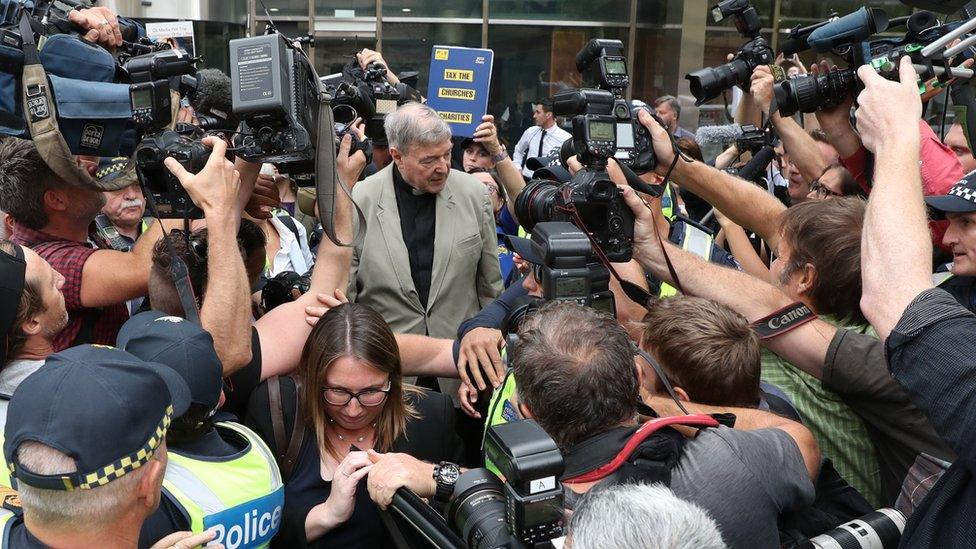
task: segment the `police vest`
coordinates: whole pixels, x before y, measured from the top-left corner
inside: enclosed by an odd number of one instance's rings
[[[280,473],[273,454],[262,440],[250,429],[236,423],[220,422],[214,425],[219,431],[230,431],[248,442],[248,448],[236,457],[220,461],[206,461],[185,456],[175,449],[170,449],[162,492],[178,505],[189,520],[191,532],[199,533],[212,528],[217,533],[213,541],[235,549],[265,547],[280,527],[284,501],[284,489]]]
[[[483,433],[482,446],[483,447],[488,428],[492,426],[519,420],[518,412],[511,403],[511,398],[517,388],[513,372],[509,369],[502,384],[494,390],[490,402],[487,416]],[[497,467],[485,456],[485,467],[497,475],[501,474]],[[502,349],[502,359],[506,359],[505,349]]]
[[[685,221],[683,224],[683,232],[681,240],[681,248],[698,256],[707,261],[711,261],[713,247],[714,237],[704,230],[692,223]],[[669,284],[661,282],[659,297],[663,298],[678,295],[678,290]]]
[[[7,549],[5,548],[12,547],[10,539],[11,533],[11,528],[14,523],[14,519],[18,516],[13,512],[6,509],[0,508],[0,535],[0,548]]]

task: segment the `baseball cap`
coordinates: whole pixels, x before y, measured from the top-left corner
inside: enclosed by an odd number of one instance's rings
[[[24,250],[20,245],[12,244],[12,254],[0,249],[0,366],[6,362],[7,342],[7,336],[16,319],[25,283],[26,271],[26,262]]]
[[[183,414],[189,405],[189,388],[177,373],[163,365],[143,361],[124,351],[108,346],[84,345],[70,348],[50,356],[40,368],[21,383],[9,403],[3,450],[13,480],[41,489],[58,490],[89,489],[104,485],[137,469],[148,462],[164,439],[172,418]],[[59,451],[74,459],[77,472],[46,475],[35,473],[18,463],[17,452],[21,444],[28,441],[36,441]]]
[[[95,172],[95,179],[106,184],[113,183],[120,188],[124,188],[131,184],[138,183],[138,178],[135,171],[135,163],[130,163],[128,157],[101,157]]]
[[[944,195],[925,197],[925,201],[931,209],[932,217],[936,219],[944,219],[947,212],[958,213],[976,212],[976,171],[972,171],[952,186],[948,193]]]
[[[189,388],[191,403],[205,406],[208,411],[217,407],[222,387],[222,364],[216,353],[212,336],[201,327],[180,317],[166,315],[157,311],[146,311],[133,316],[121,327],[117,340],[118,347],[142,360],[158,363],[168,367],[180,375]]]
[[[512,251],[518,254],[521,258],[530,263],[541,265],[544,263],[542,255],[531,239],[518,237],[510,235],[505,235],[504,240],[507,247]]]
[[[470,137],[466,137],[460,142],[460,146],[462,150],[466,149],[470,146],[474,144],[478,145],[484,148],[484,145],[475,141]]]

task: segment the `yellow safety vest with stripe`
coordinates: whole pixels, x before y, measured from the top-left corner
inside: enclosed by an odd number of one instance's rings
[[[258,435],[242,425],[228,422],[219,422],[214,425],[218,430],[235,434],[248,442],[247,450],[229,460],[209,461],[183,456],[177,449],[170,449],[162,491],[180,507],[189,520],[191,532],[199,533],[212,528],[217,533],[212,543],[220,543],[227,547],[243,548],[266,547],[280,526],[284,502],[284,489],[279,469],[271,451]]]
[[[14,519],[18,516],[13,512],[4,508],[0,508],[0,548],[5,549],[12,546],[12,542],[10,541],[11,529],[14,523]]]
[[[482,447],[489,427],[505,423],[519,419],[517,410],[511,403],[511,398],[516,389],[515,376],[509,367],[502,384],[493,391],[489,406],[483,434]],[[485,460],[485,467],[497,475],[501,474],[495,465],[489,461],[486,455]],[[504,361],[507,357],[506,349],[502,348],[501,355]]]
[[[711,235],[690,223],[684,223],[684,233],[681,248],[707,260],[710,258],[714,239]],[[662,213],[669,222],[673,222],[678,217],[675,213],[677,197],[669,181],[661,200]],[[662,283],[658,294],[660,298],[672,297],[678,294],[677,289],[666,283]]]

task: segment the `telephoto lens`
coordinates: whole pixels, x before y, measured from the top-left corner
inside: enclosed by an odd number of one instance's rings
[[[689,73],[686,77],[689,81],[690,91],[696,99],[696,106],[704,102],[719,96],[723,91],[731,88],[735,85],[741,85],[750,81],[752,69],[749,63],[741,59],[735,59],[730,62],[716,67],[708,67]]]
[[[506,501],[503,486],[499,478],[486,469],[481,468],[470,470],[462,474],[457,480],[452,497],[448,504],[445,514],[447,521],[461,537],[470,549],[485,549],[503,546],[518,547],[520,542],[513,536],[508,527],[505,516]]]
[[[791,116],[797,112],[811,113],[826,108],[837,106],[850,96],[855,89],[856,77],[852,69],[838,70],[820,74],[811,74],[801,75],[780,83],[773,88],[780,116]]]
[[[814,549],[894,549],[898,544],[906,524],[906,520],[903,514],[895,509],[884,508],[867,514],[860,518],[846,523],[830,531],[811,539],[807,547]]]

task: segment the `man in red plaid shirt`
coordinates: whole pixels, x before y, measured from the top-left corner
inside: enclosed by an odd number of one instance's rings
[[[130,253],[115,251],[92,231],[92,222],[105,202],[101,192],[63,181],[48,168],[31,141],[9,138],[0,143],[0,206],[16,221],[11,240],[33,249],[64,277],[63,291],[70,322],[55,338],[54,350],[59,351],[70,346],[85,343],[114,345],[118,330],[128,317],[125,301],[147,294],[152,247],[162,234],[156,224],[139,239]]]

